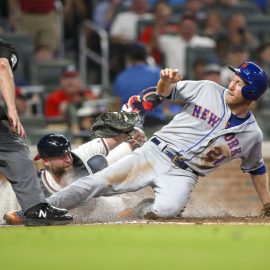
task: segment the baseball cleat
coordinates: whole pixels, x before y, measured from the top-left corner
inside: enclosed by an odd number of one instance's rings
[[[24,213],[20,210],[16,211],[11,211],[4,214],[3,218],[6,222],[7,225],[20,225],[24,224],[25,218]]]
[[[25,225],[28,226],[36,226],[57,225],[63,225],[71,223],[73,220],[73,216],[69,215],[67,210],[54,207],[49,204],[45,203],[44,203],[33,207],[26,211],[25,216]]]

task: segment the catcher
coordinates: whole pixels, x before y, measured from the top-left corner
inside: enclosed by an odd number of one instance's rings
[[[92,128],[93,137],[97,137],[75,149],[71,150],[71,145],[68,139],[64,136],[60,134],[49,134],[42,137],[37,144],[38,155],[35,157],[35,161],[41,160],[43,169],[39,171],[38,175],[45,197],[48,197],[57,192],[78,178],[95,173],[99,171],[123,157],[142,145],[147,140],[143,130],[134,126],[140,123],[145,110],[141,104],[140,98],[144,103],[147,102],[150,109],[149,101],[142,94],[130,99],[137,102],[132,102],[125,104],[123,110],[127,110],[130,112],[109,112],[101,114],[94,122]],[[16,225],[23,224],[24,220],[24,212],[20,211],[11,211],[4,214],[4,219],[8,225]],[[156,102],[155,98],[159,99],[156,93],[151,91],[144,91],[154,102],[153,106],[158,106],[159,102]]]

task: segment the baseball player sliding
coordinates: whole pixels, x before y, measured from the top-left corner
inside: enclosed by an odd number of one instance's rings
[[[153,203],[148,203],[136,209],[137,216],[145,218],[170,217],[180,216],[185,207],[199,176],[205,176],[219,166],[233,159],[241,158],[241,170],[250,174],[255,188],[263,206],[263,215],[270,215],[270,199],[267,174],[261,151],[263,135],[250,109],[252,102],[258,100],[266,90],[268,85],[268,79],[264,71],[258,66],[252,62],[245,62],[237,68],[229,67],[233,72],[231,81],[227,89],[211,81],[183,81],[177,70],[164,68],[160,73],[160,79],[157,86],[157,94],[168,99],[185,101],[186,105],[181,113],[177,114],[170,123],[154,134],[142,147],[103,170],[93,175],[81,178],[61,191],[48,198],[48,202],[68,209],[76,206],[86,199],[105,195],[107,196],[137,190],[146,186],[152,186],[155,192],[155,198]]]
[[[142,130],[131,125],[132,131],[127,134],[115,129],[111,131],[103,131],[104,126],[100,126],[102,130],[95,130],[99,133],[110,132],[111,137],[99,138],[95,138],[89,142],[85,143],[74,149],[71,149],[71,143],[64,135],[55,133],[48,134],[40,138],[37,144],[38,155],[35,157],[35,161],[41,160],[43,169],[39,170],[38,177],[45,197],[49,197],[80,177],[95,173],[101,170],[122,157],[130,153],[145,142],[146,136]],[[14,225],[23,224],[25,221],[24,213],[20,210],[18,211],[11,211],[4,214],[4,218],[9,225]],[[116,120],[112,123],[116,126],[118,121]],[[110,114],[112,113],[106,113],[104,115]],[[124,113],[119,113],[120,115]]]

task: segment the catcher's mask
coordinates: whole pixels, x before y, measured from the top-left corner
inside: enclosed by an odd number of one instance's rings
[[[242,94],[244,98],[248,100],[255,101],[259,99],[263,94],[266,90],[268,86],[268,78],[266,74],[259,66],[252,62],[243,62],[238,68],[230,66],[228,68],[232,70],[234,72],[245,81],[246,85],[242,87]]]
[[[61,156],[71,151],[71,146],[70,142],[64,135],[58,134],[47,134],[40,139],[37,144],[38,155],[35,158],[35,160],[53,157]]]

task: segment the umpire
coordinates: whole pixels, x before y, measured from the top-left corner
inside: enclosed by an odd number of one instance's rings
[[[5,106],[0,106],[0,173],[4,174],[11,184],[20,205],[25,215],[26,220],[25,224],[29,226],[55,225],[60,224],[66,224],[72,222],[72,216],[68,214],[67,210],[55,208],[47,203],[41,189],[28,148],[24,141],[26,134],[18,116],[15,104],[15,90],[13,72],[16,68],[18,63],[18,56],[15,49],[7,42],[0,39],[0,93],[4,99]]]

